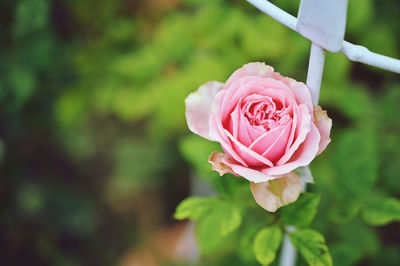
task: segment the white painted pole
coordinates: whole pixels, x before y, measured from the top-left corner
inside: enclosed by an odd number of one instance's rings
[[[325,59],[325,51],[321,47],[314,43],[312,43],[311,46],[309,64],[308,69],[307,82],[306,82],[311,92],[312,100],[313,105],[317,105],[319,98],[321,84],[323,72]],[[281,266],[294,266],[296,261],[296,251],[290,240],[288,235],[285,233],[282,247],[280,263]],[[296,229],[293,227],[286,227],[288,232],[294,231]],[[305,186],[303,186],[303,190],[305,190]]]
[[[288,235],[286,234],[285,233],[283,242],[282,247],[280,262],[280,266],[294,266],[296,261],[296,257],[297,257],[296,251],[290,240]],[[289,227],[286,229],[290,232],[295,230],[295,228],[293,227]]]
[[[353,44],[343,40],[340,52],[342,53],[352,61],[363,63],[369,65],[383,69],[400,74],[400,60],[375,53],[370,51],[365,47],[358,45]],[[264,13],[270,16],[279,22],[293,30],[297,31],[296,27],[297,23],[297,18],[288,13],[269,2],[265,0],[246,0]]]
[[[370,51],[365,47],[358,45],[353,44],[346,41],[344,41],[341,50],[342,53],[352,61],[358,62],[373,66],[393,72],[400,74],[400,60],[389,57],[375,53]]]
[[[268,1],[262,0],[246,0],[251,4],[256,7],[264,13],[268,15],[282,24],[295,31],[296,31],[296,29],[297,19],[293,16],[281,9],[276,6]]]
[[[312,100],[313,105],[318,105],[318,103],[323,72],[325,59],[325,51],[321,47],[314,43],[312,43],[311,46],[309,63],[308,70],[307,79],[306,83],[309,88],[311,92]]]

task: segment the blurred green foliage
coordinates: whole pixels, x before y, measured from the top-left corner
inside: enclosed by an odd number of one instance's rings
[[[156,0],[1,0],[0,5],[0,188],[1,205],[0,236],[2,262],[7,265],[118,265],[129,250],[139,248],[159,229],[173,224],[172,214],[180,201],[190,194],[190,172],[212,185],[218,193],[213,209],[208,210],[207,219],[201,219],[196,232],[202,253],[208,254],[200,259],[199,265],[258,265],[257,260],[269,261],[271,257],[255,252],[254,239],[271,237],[259,233],[275,221],[275,217],[261,210],[254,202],[246,181],[229,175],[220,177],[209,169],[207,158],[218,146],[189,133],[185,122],[183,101],[187,95],[209,80],[224,81],[233,70],[250,61],[265,61],[281,73],[301,81],[305,81],[310,45],[308,41],[257,10],[244,1]],[[341,54],[327,54],[320,103],[333,119],[332,144],[311,165],[316,184],[311,189],[313,194],[320,193],[320,204],[311,225],[315,231],[304,233],[307,238],[319,239],[318,231],[324,236],[335,265],[400,265],[399,246],[400,232],[399,221],[400,169],[400,84],[398,75],[351,62]],[[400,7],[397,1],[350,0],[346,39],[366,46],[374,51],[399,58],[400,53]],[[276,0],[274,3],[295,15],[300,1]],[[289,205],[277,214],[290,224],[292,212]],[[300,257],[299,265],[306,264]]]

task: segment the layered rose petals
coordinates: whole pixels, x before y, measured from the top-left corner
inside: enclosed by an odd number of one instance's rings
[[[298,185],[295,176],[290,172],[297,168],[308,165],[316,156],[324,150],[330,141],[329,135],[332,123],[320,106],[312,106],[311,95],[309,90],[305,84],[282,76],[278,73],[274,72],[273,68],[262,63],[249,63],[234,72],[224,84],[216,82],[210,82],[200,87],[198,91],[189,95],[186,101],[186,118],[191,131],[203,137],[220,143],[224,153],[216,152],[211,155],[209,160],[215,170],[221,174],[230,173],[243,177],[252,182],[252,191],[259,204],[271,196],[268,186],[268,181],[281,179],[279,184],[290,184],[298,189]],[[284,199],[262,204],[265,209],[270,210],[289,202],[294,198],[287,195],[291,190],[282,189]]]
[[[208,123],[211,110],[211,106],[217,92],[223,88],[223,83],[212,81],[207,83],[199,87],[199,88],[196,92],[192,93],[187,97],[185,101],[186,109],[186,118],[189,129],[194,133],[199,135],[205,138],[209,139],[209,125]]]

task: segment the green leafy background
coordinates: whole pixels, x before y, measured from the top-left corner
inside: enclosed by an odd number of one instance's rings
[[[260,12],[243,0],[1,0],[0,8],[0,246],[2,265],[188,265],[174,257],[172,249],[188,222],[178,222],[173,218],[197,220],[195,232],[200,252],[199,265],[243,265],[278,264],[282,238],[287,233],[299,251],[298,265],[385,265],[400,265],[400,118],[400,75],[348,61],[342,54],[327,54],[320,103],[333,120],[332,144],[310,165],[316,182],[296,203],[283,208],[275,215],[268,214],[255,204],[247,181],[228,175],[220,177],[211,170],[206,158],[219,146],[191,134],[186,127],[183,101],[187,95],[208,80],[224,81],[237,68],[250,61],[264,61],[286,76],[305,82],[310,42]],[[392,57],[400,58],[400,6],[396,0],[349,0],[346,39]],[[299,1],[275,0],[275,4],[296,16]],[[204,191],[214,191],[212,197],[197,197],[186,200],[175,210],[179,203],[191,194],[204,195]],[[200,181],[202,191],[191,191],[192,184]],[[281,231],[291,224],[299,228],[293,232]]]

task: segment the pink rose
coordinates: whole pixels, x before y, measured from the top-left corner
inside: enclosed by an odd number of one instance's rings
[[[324,150],[330,141],[329,137],[332,121],[320,107],[312,105],[310,90],[305,84],[280,75],[270,66],[258,62],[246,64],[231,75],[225,84],[213,81],[200,86],[198,91],[189,95],[186,100],[186,118],[190,131],[210,140],[219,142],[225,153],[217,152],[212,153],[209,160],[215,170],[221,174],[228,173],[243,177],[252,182],[251,188],[257,202],[266,209],[272,211],[297,199],[301,186],[298,175],[291,171],[302,166],[306,166],[319,154]],[[270,183],[278,179],[282,187],[281,196],[286,194],[289,199],[273,204],[264,200],[269,196],[264,194]]]

